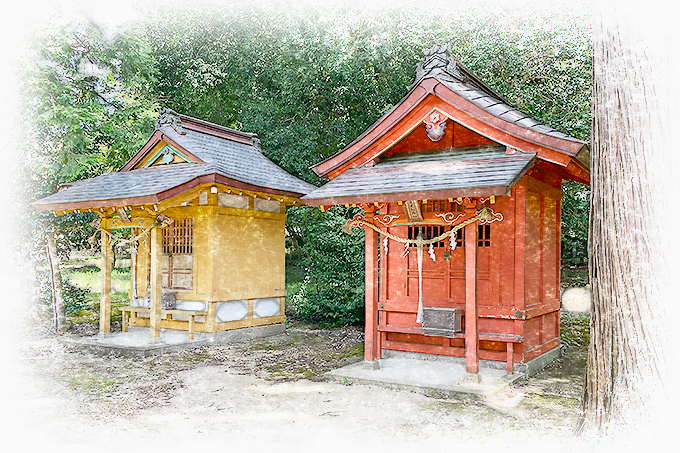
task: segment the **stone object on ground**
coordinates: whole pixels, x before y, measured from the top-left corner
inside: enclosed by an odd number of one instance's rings
[[[569,312],[589,312],[591,304],[591,295],[590,290],[586,287],[574,287],[566,290],[562,293],[561,299],[562,309],[563,309]]]

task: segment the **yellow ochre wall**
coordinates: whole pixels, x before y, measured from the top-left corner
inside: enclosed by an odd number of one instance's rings
[[[285,214],[277,214],[277,218],[239,217],[223,214],[217,214],[215,222],[215,242],[213,292],[219,300],[230,300],[280,296],[285,296],[285,254],[284,235]]]
[[[169,290],[177,293],[177,300],[188,300],[207,301],[209,305],[206,320],[195,324],[195,330],[211,332],[258,325],[280,323],[285,321],[285,208],[282,202],[280,212],[271,213],[254,210],[254,198],[250,197],[247,210],[218,206],[217,194],[208,193],[208,205],[199,205],[198,197],[188,201],[188,206],[177,206],[159,210],[159,214],[175,219],[194,218],[193,255],[193,290]],[[215,311],[217,303],[235,300],[248,300],[248,318],[240,321],[216,322]],[[138,245],[137,274],[138,297],[147,297],[146,287],[149,264],[148,240]],[[264,318],[253,318],[253,299],[280,297],[280,315]],[[148,319],[136,317],[130,320],[131,325],[148,325]],[[183,324],[164,320],[164,328],[183,328]],[[134,209],[130,217],[135,215]]]

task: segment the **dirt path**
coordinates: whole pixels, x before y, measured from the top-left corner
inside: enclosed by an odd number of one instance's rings
[[[14,432],[27,432],[26,443],[93,451],[143,448],[153,444],[174,451],[189,443],[208,443],[230,447],[270,447],[280,451],[296,451],[309,446],[335,451],[340,447],[371,447],[378,451],[452,451],[457,446],[473,444],[493,451],[513,445],[527,451],[548,446],[553,450],[572,449],[577,441],[570,432],[576,419],[585,354],[573,349],[541,374],[484,402],[465,398],[443,399],[371,386],[334,384],[320,381],[320,373],[361,359],[363,335],[359,329],[313,330],[305,326],[291,326],[283,335],[229,346],[204,348],[144,359],[102,357],[66,350],[54,336],[34,331],[15,342],[5,363],[14,363],[6,386],[9,413],[16,414],[8,427]]]

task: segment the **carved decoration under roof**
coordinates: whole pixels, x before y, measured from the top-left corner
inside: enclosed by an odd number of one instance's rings
[[[435,142],[441,140],[443,137],[445,132],[446,124],[447,117],[435,110],[428,115],[423,121],[426,129],[427,135],[430,140]]]
[[[455,58],[449,55],[447,46],[443,45],[436,45],[424,51],[424,59],[417,64],[415,83],[427,76],[450,76],[460,81],[464,79],[458,68]]]
[[[182,126],[180,117],[179,117],[178,113],[168,108],[164,108],[159,111],[159,117],[156,121],[155,126],[156,131],[165,125],[170,125],[178,134],[182,135],[186,135],[186,132]]]
[[[409,223],[418,222],[423,222],[423,218],[419,202],[414,200],[407,200],[404,204],[404,211],[406,215],[407,219]]]

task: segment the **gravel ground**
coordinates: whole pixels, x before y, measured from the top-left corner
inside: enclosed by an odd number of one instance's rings
[[[5,373],[5,413],[15,414],[4,426],[11,433],[20,434],[25,446],[74,451],[125,451],[161,447],[172,452],[202,443],[238,450],[272,448],[283,452],[317,447],[333,451],[354,448],[382,451],[404,451],[424,448],[428,451],[448,451],[473,444],[480,451],[495,451],[512,446],[528,450],[571,450],[584,441],[576,438],[572,430],[576,419],[586,357],[584,349],[568,348],[564,356],[537,375],[483,401],[465,397],[445,399],[367,385],[347,385],[325,382],[319,376],[326,371],[363,359],[363,331],[357,328],[323,330],[292,323],[283,335],[226,346],[214,346],[148,358],[103,357],[67,349],[53,334],[35,327],[15,331],[12,344],[3,351],[4,362],[10,365]],[[90,332],[82,329],[69,335],[83,335]]]

